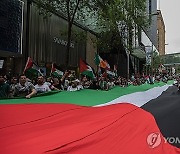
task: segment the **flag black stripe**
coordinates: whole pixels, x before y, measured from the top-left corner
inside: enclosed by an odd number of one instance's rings
[[[150,101],[141,107],[143,109],[151,113],[154,117],[155,118],[159,128],[161,131],[161,132],[165,138],[171,138],[170,142],[169,143],[177,147],[180,147],[180,142],[179,144],[180,136],[180,92],[179,92],[177,87],[173,86],[171,86],[157,98],[153,100]]]

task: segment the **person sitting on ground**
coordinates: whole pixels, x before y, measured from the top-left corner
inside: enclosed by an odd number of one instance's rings
[[[5,79],[3,75],[0,75],[0,98],[7,98],[8,97],[10,92],[10,88],[9,84],[5,83]]]
[[[35,89],[37,92],[38,93],[43,93],[51,91],[51,90],[47,84],[44,84],[44,80],[45,81],[43,76],[39,76],[37,79],[37,84],[35,85]]]
[[[24,75],[20,75],[19,79],[19,83],[15,86],[14,92],[14,96],[25,96],[26,98],[30,98],[36,94],[36,91],[34,85],[30,82],[28,82],[26,76]]]

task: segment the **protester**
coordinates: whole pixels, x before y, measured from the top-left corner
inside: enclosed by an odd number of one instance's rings
[[[176,77],[179,79],[179,77],[170,75],[168,74],[162,74],[156,73],[155,75],[151,74],[145,76],[145,74],[140,75],[139,73],[133,74],[132,75],[128,81],[125,77],[119,76],[106,75],[105,77],[104,74],[100,74],[95,77],[95,78],[91,76],[88,76],[88,74],[81,74],[80,79],[81,77],[80,81],[76,76],[75,71],[66,70],[62,75],[58,76],[51,76],[46,79],[42,75],[37,78],[33,77],[29,79],[24,75],[19,76],[19,83],[17,83],[17,79],[16,77],[12,77],[10,81],[10,76],[1,76],[1,85],[6,86],[0,89],[0,97],[2,97],[25,96],[26,98],[30,98],[37,93],[41,93],[48,92],[52,90],[60,90],[75,91],[85,89],[93,89],[108,90],[112,89],[115,85],[117,86],[126,87],[130,85],[138,86],[142,84],[153,84],[161,81],[167,83],[169,79],[170,80]],[[179,80],[178,82],[174,83],[174,85],[178,86],[179,90],[180,88]],[[10,88],[9,90],[9,86],[10,84]]]
[[[26,76],[24,75],[20,75],[19,79],[19,83],[15,86],[14,92],[14,96],[25,96],[26,98],[30,98],[36,94],[36,91],[34,85],[30,82],[28,82]]]
[[[83,88],[86,89],[90,88],[91,82],[86,76],[84,76],[81,81]]]
[[[78,89],[77,85],[75,81],[72,81],[70,85],[68,86],[67,91],[78,91]]]
[[[102,90],[108,90],[107,81],[105,77],[101,77],[99,82],[99,86],[100,86]]]
[[[35,89],[37,92],[38,93],[43,93],[51,91],[51,90],[47,84],[44,84],[44,77],[43,76],[39,76],[37,79],[37,84],[35,85]]]
[[[52,90],[64,90],[64,89],[63,85],[62,85],[60,80],[57,78],[53,78],[53,83],[51,87]]]
[[[7,98],[9,95],[10,91],[10,87],[8,83],[5,83],[5,79],[3,75],[0,75],[0,98]]]
[[[53,82],[51,77],[48,77],[46,80],[44,77],[44,84],[48,85],[51,90],[52,82]]]
[[[10,92],[9,97],[13,97],[14,92],[15,90],[15,86],[16,86],[18,82],[17,77],[13,77],[11,78],[10,87]]]
[[[81,80],[76,79],[75,81],[77,85],[78,90],[80,90],[84,89],[81,82],[79,81]]]

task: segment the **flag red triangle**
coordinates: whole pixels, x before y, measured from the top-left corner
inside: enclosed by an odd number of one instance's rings
[[[33,67],[33,61],[29,56],[28,59],[26,63],[26,65],[24,69],[23,73],[25,73],[25,71]]]
[[[56,71],[56,68],[54,67],[54,63],[52,63],[51,72],[52,73]]]
[[[80,58],[80,66],[79,64],[80,69],[80,73],[81,73],[87,70],[88,68],[87,64]]]

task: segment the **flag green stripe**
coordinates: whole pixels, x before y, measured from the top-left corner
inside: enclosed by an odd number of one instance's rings
[[[54,77],[58,78],[62,77],[62,74],[58,74],[57,72],[53,72],[52,75]]]
[[[161,86],[165,85],[166,84],[161,82],[153,85],[147,84],[142,85],[138,86],[133,86],[125,87],[127,88],[117,86],[111,90],[107,91],[95,90],[85,89],[80,91],[72,92],[64,91],[51,95],[47,95],[39,97],[34,97],[30,99],[18,98],[20,99],[8,99],[0,100],[0,104],[15,104],[20,103],[18,104],[29,103],[68,103],[81,105],[88,106],[92,106],[102,104],[110,101],[124,95],[129,94],[136,92],[145,91],[150,89],[154,87]],[[168,84],[172,84],[173,82],[174,81],[169,81]]]
[[[39,74],[38,70],[34,69],[35,68],[31,68],[27,70],[26,69],[25,75],[30,79],[37,78],[38,76],[38,72]]]
[[[92,71],[87,70],[87,71],[82,72],[81,74],[89,76],[90,78],[94,78],[94,75]]]

